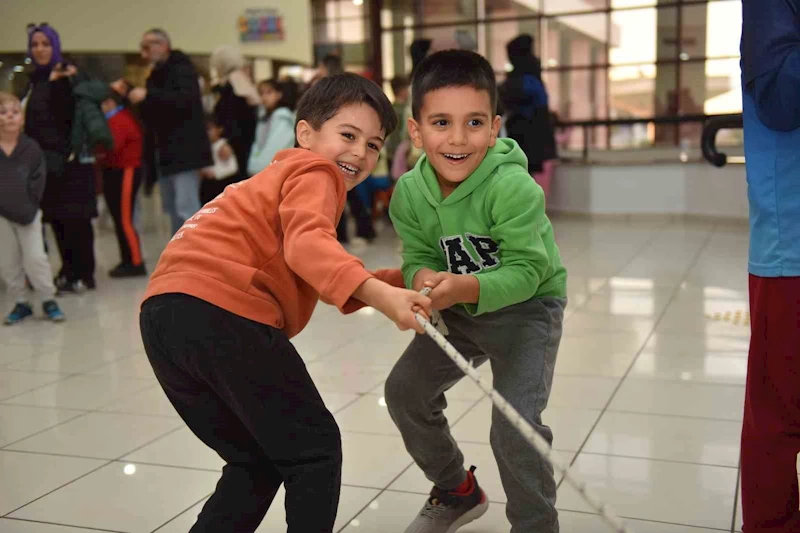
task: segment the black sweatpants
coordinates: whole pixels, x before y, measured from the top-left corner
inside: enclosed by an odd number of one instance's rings
[[[226,463],[215,491],[204,507],[190,533],[252,533],[260,524],[281,484],[285,484],[288,533],[330,533],[334,526],[340,491],[342,454],[340,432],[332,415],[326,407],[296,350],[282,331],[238,316],[206,302],[184,294],[167,294],[150,298],[143,304],[140,318],[141,332],[146,352],[159,382],[177,411],[197,437],[219,454]]]
[[[140,266],[143,262],[139,236],[135,228],[133,221],[136,200],[142,177],[140,168],[129,167],[124,169],[116,168],[106,168],[103,172],[103,190],[107,205],[113,219],[122,263],[126,265]]]
[[[65,277],[69,282],[94,280],[95,266],[94,241],[94,233],[90,218],[56,219],[50,222],[55,235],[62,263],[59,277]]]
[[[350,214],[355,218],[356,226],[356,236],[372,241],[376,236],[371,216],[368,207],[362,202],[361,198],[354,189],[347,192],[347,202],[350,208]],[[339,223],[337,227],[337,237],[340,242],[345,243],[349,242],[347,212],[345,211],[342,215]]]

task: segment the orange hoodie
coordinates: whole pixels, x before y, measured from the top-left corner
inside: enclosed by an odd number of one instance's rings
[[[366,270],[360,260],[346,252],[336,239],[336,227],[344,209],[346,194],[344,180],[336,164],[304,149],[288,149],[278,153],[272,164],[248,180],[228,186],[224,192],[188,220],[167,245],[149,282],[143,299],[166,293],[184,293],[206,301],[240,316],[281,329],[291,338],[299,333],[307,324],[319,298],[338,307],[343,313],[352,312],[365,305],[351,298],[358,287],[374,275]],[[376,271],[374,276],[393,285],[403,287],[403,280],[399,270]]]

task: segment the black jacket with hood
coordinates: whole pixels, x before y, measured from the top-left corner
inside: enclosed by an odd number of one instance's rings
[[[507,116],[506,125],[508,136],[518,143],[528,158],[529,172],[541,172],[543,162],[557,156],[553,125],[550,119],[549,98],[541,76],[542,72],[540,60],[534,56],[532,51],[533,39],[530,35],[521,35],[507,44],[507,51],[510,62],[514,68],[500,88],[500,96]]]

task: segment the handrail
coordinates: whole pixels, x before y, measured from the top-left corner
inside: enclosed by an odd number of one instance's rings
[[[658,116],[648,117],[641,117],[614,119],[596,119],[580,121],[559,121],[558,127],[586,127],[609,126],[641,124],[653,123],[656,124],[674,124],[704,122],[714,119],[725,119],[738,117],[741,118],[741,114],[719,114],[715,115],[697,114],[691,115]]]
[[[743,127],[743,118],[741,114],[736,115],[715,117],[706,122],[702,133],[701,142],[702,153],[706,160],[716,167],[722,167],[726,165],[727,161],[727,154],[717,151],[716,142],[716,137],[718,132],[723,129],[737,129]]]
[[[555,126],[559,128],[567,128],[572,127],[583,128],[584,132],[583,139],[583,162],[589,162],[589,145],[590,137],[588,133],[591,128],[602,126],[608,127],[641,124],[668,124],[705,123],[701,142],[704,157],[717,166],[723,166],[727,160],[727,156],[716,151],[715,144],[716,134],[720,129],[737,128],[742,128],[742,114],[719,114],[715,115],[699,114],[687,115],[659,116],[611,119],[598,119],[575,121],[559,121]],[[711,140],[707,142],[707,135],[711,135]]]

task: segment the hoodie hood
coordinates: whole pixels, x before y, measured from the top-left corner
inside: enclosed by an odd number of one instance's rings
[[[100,80],[92,79],[91,79],[78,82],[73,89],[74,96],[80,98],[85,98],[95,103],[99,104],[108,98],[111,94],[109,85]]]
[[[534,40],[532,36],[527,34],[523,34],[509,41],[506,46],[508,57],[512,60],[515,58],[532,55],[533,45]]]
[[[531,35],[523,34],[508,42],[506,46],[508,58],[516,73],[530,73],[541,77],[541,64],[538,58],[533,55],[533,47],[534,39]]]
[[[514,140],[506,138],[498,138],[494,147],[489,148],[483,160],[473,173],[452,192],[447,198],[443,200],[436,172],[425,154],[420,158],[412,172],[419,187],[426,199],[432,206],[447,205],[455,203],[467,197],[496,172],[499,167],[508,165],[519,167],[520,172],[527,173],[527,159],[523,151]]]

